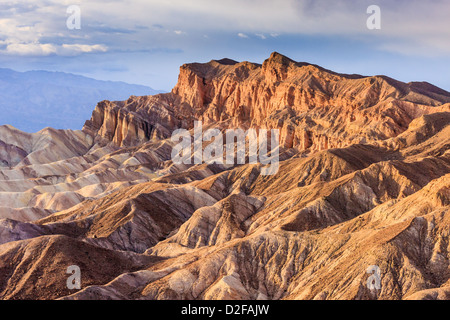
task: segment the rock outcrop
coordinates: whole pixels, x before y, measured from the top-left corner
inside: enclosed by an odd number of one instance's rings
[[[282,146],[302,151],[313,152],[346,146],[356,143],[367,143],[394,137],[406,130],[412,120],[426,114],[450,111],[450,94],[427,83],[403,83],[384,76],[365,77],[358,75],[339,74],[312,64],[299,63],[277,53],[273,53],[262,65],[248,62],[239,63],[230,59],[214,60],[206,64],[192,63],[181,66],[178,81],[171,93],[148,97],[132,97],[125,102],[102,102],[98,104],[91,119],[87,121],[83,130],[92,135],[104,138],[108,141],[120,146],[140,143],[157,138],[166,138],[177,128],[192,128],[194,118],[206,124],[226,123],[226,126],[246,128],[280,128]]]

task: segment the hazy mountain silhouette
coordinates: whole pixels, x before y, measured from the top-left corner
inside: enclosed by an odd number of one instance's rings
[[[60,72],[38,71],[18,72],[10,69],[0,68],[0,125],[9,124],[27,132],[36,132],[46,127],[66,129],[80,129],[86,119],[90,117],[93,108],[99,100],[125,100],[131,95],[151,95],[161,92],[146,86],[129,84],[124,82],[102,81],[82,76]]]

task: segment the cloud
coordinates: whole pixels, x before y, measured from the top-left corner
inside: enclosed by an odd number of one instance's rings
[[[64,44],[60,47],[61,49],[61,54],[70,55],[75,55],[83,53],[104,52],[105,52],[109,49],[104,45],[98,44],[91,45],[71,44]]]
[[[407,1],[377,0],[377,5],[381,8],[382,30],[369,30],[366,25],[368,17],[367,8],[373,4],[373,0],[350,1],[346,0],[277,0],[230,0],[226,2],[205,0],[188,1],[180,0],[173,0],[169,2],[156,0],[134,0],[136,10],[130,15],[141,23],[146,19],[169,28],[182,28],[191,34],[209,32],[225,32],[244,35],[269,35],[273,38],[283,35],[337,36],[349,38],[354,37],[365,38],[365,42],[372,42],[378,50],[392,51],[395,42],[404,43],[419,50],[403,50],[403,54],[419,54],[432,50],[437,55],[448,55],[450,48],[450,21],[447,16],[450,11],[450,0],[434,0],[430,1],[412,0]],[[428,41],[431,37],[437,40]]]
[[[106,47],[110,53],[125,48],[138,51],[149,50],[155,47],[163,47],[170,48],[176,46],[195,47],[195,37],[204,39],[203,34],[226,34],[243,38],[253,35],[261,39],[278,40],[284,35],[333,36],[358,39],[366,43],[373,43],[374,48],[378,50],[400,53],[404,55],[423,55],[431,51],[435,55],[450,55],[450,21],[447,16],[450,11],[450,0],[433,0],[425,2],[421,0],[378,0],[377,5],[381,8],[382,30],[368,30],[366,26],[367,14],[367,7],[373,4],[373,0],[350,1],[346,0],[230,0],[226,2],[205,0],[188,1],[182,0],[161,1],[157,0],[135,0],[123,1],[109,0],[105,6],[105,0],[77,0],[81,10],[81,30],[67,30],[66,25],[67,14],[66,10],[69,2],[57,0],[6,0],[0,7],[0,39],[11,45],[7,52],[29,52],[28,54],[64,54],[68,51],[80,53],[103,52]],[[69,50],[62,48],[61,44],[76,45]],[[80,43],[94,47],[80,47]],[[182,34],[187,36],[180,38]]]
[[[58,45],[49,43],[42,44],[40,43],[12,43],[7,45],[5,50],[1,51],[5,54],[11,55],[28,56],[46,56],[54,54],[65,56],[73,56],[78,55],[83,53],[106,52],[107,48],[106,46],[97,44],[93,45],[67,44]]]
[[[88,28],[88,32],[96,31],[94,32],[99,32],[107,34],[130,34],[135,33],[138,31],[132,29],[124,28],[118,28],[106,25],[105,24],[97,25],[93,24],[95,25],[88,25],[84,28]],[[135,26],[135,29],[139,29],[142,27],[138,26]]]
[[[104,44],[100,44],[88,34],[108,34],[129,33],[128,28],[122,29],[117,28],[95,21],[90,24],[86,22],[85,27],[86,32],[83,33],[78,30],[68,30],[66,23],[67,16],[66,7],[59,2],[52,0],[38,0],[34,1],[26,0],[22,1],[10,1],[4,4],[0,5],[0,9],[8,10],[10,14],[6,17],[0,14],[0,38],[4,48],[0,49],[0,54],[11,56],[48,56],[53,55],[70,56],[74,56],[87,53],[106,52],[108,50],[108,46]]]
[[[57,52],[57,47],[52,44],[28,43],[28,44],[19,43],[15,43],[11,44],[8,44],[4,53],[12,55],[27,56],[27,55],[32,56],[44,56],[58,53]]]

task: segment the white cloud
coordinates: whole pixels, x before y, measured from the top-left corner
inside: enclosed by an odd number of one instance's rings
[[[248,36],[246,34],[242,33],[238,33],[237,36],[241,38],[248,38]]]
[[[8,54],[13,55],[28,56],[26,55],[35,56],[44,56],[58,53],[55,45],[51,44],[30,43],[26,44],[20,43],[13,43],[7,45],[6,50],[3,51]]]
[[[104,52],[108,51],[108,49],[105,45],[97,44],[92,45],[70,44],[63,44],[60,48],[60,53],[64,55],[75,55],[83,53]]]
[[[1,51],[0,52],[10,55],[29,56],[46,56],[54,54],[65,56],[69,56],[78,55],[84,53],[103,52],[107,52],[107,47],[103,45],[90,45],[70,44],[54,45],[56,44],[47,43],[43,44],[39,43],[12,43],[7,45],[5,50]]]
[[[109,49],[106,45],[96,43],[89,39],[90,35],[79,32],[81,30],[69,30],[66,25],[66,20],[68,16],[65,5],[61,1],[49,0],[38,0],[34,1],[26,0],[20,1],[11,1],[4,5],[8,12],[8,16],[6,17],[0,13],[0,39],[4,39],[0,42],[4,46],[0,50],[0,54],[24,56],[47,56],[51,55],[72,56],[86,53],[101,52],[105,52]]]

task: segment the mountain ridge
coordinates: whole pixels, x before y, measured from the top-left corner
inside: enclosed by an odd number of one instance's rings
[[[194,118],[208,124],[231,121],[234,127],[258,127],[279,128],[282,133],[282,143],[287,146],[299,146],[304,150],[310,149],[319,150],[326,147],[331,139],[335,141],[331,147],[338,147],[369,139],[376,134],[376,139],[385,139],[405,130],[409,122],[419,115],[447,110],[450,102],[450,94],[440,91],[423,94],[410,89],[411,85],[384,76],[378,77],[351,76],[329,73],[309,64],[299,64],[279,54],[274,53],[261,65],[246,62],[221,64],[215,60],[203,64],[195,63],[182,65],[177,83],[170,93],[149,97],[132,97],[125,103],[103,102],[96,107],[91,119],[87,121],[83,129],[95,136],[104,138],[117,144],[129,144],[133,139],[121,139],[128,134],[123,131],[119,137],[114,135],[115,127],[135,127],[138,135],[167,137],[176,127],[192,128]],[[333,124],[323,118],[339,119],[343,123],[354,122],[363,122],[356,126],[359,131],[344,139],[338,132],[343,128],[327,129]],[[379,123],[371,124],[368,119],[371,113],[379,113]],[[308,112],[308,116],[292,116]],[[148,126],[152,128],[150,132],[146,132]],[[134,121],[126,120],[127,115]],[[311,126],[311,122],[316,122],[316,126]],[[120,115],[120,120],[114,120]],[[284,125],[278,126],[281,121]]]

